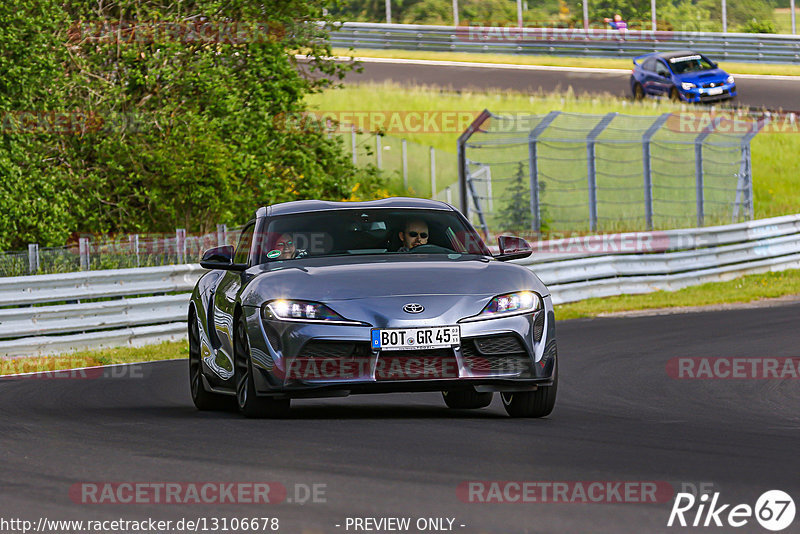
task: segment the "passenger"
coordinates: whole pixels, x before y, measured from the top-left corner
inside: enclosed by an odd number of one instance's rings
[[[428,244],[429,233],[427,223],[419,219],[407,221],[403,230],[398,234],[402,244],[398,252],[408,252],[418,246]]]

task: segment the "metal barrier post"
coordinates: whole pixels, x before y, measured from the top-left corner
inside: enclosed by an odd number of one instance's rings
[[[592,130],[587,137],[587,169],[590,221],[590,228],[593,232],[597,230],[597,197],[596,168],[595,147],[596,139],[608,125],[616,116],[618,112],[611,112],[603,117],[597,125]]]
[[[79,238],[80,270],[89,270],[90,266],[90,259],[89,240],[86,238]]]
[[[217,224],[217,246],[224,246],[227,241],[227,226],[224,224]]]
[[[376,133],[376,153],[377,167],[379,170],[382,169],[382,148],[381,135]]]
[[[459,186],[459,200],[461,212],[469,219],[469,193],[468,189],[470,186],[467,182],[466,143],[473,134],[478,131],[484,122],[492,116],[488,110],[484,109],[481,113],[467,128],[459,137],[457,141],[458,172]]]
[[[430,169],[431,191],[431,197],[429,198],[434,198],[436,194],[436,177],[435,154],[435,149],[432,147],[430,147]]]
[[[716,128],[722,120],[718,117],[713,120],[711,124],[698,135],[695,140],[695,162],[696,184],[696,196],[697,226],[701,228],[704,224],[704,179],[702,146],[706,139]]]
[[[185,263],[186,253],[186,230],[181,228],[176,229],[176,245],[177,263],[181,264]]]
[[[532,231],[539,233],[541,229],[541,220],[539,190],[538,169],[538,139],[542,134],[561,113],[560,111],[550,111],[542,120],[529,134],[529,179],[530,195],[531,227]]]
[[[37,273],[39,269],[39,249],[38,244],[34,243],[28,245],[28,272],[32,275]]]
[[[669,118],[672,113],[667,113],[660,115],[642,136],[643,157],[644,193],[645,211],[646,227],[649,232],[653,229],[653,202],[650,145],[651,139]]]
[[[139,244],[139,234],[134,234],[129,236],[129,242],[132,252],[135,256],[136,260],[136,268],[140,267]]]
[[[356,133],[356,129],[354,125],[351,128],[351,137],[352,157],[352,161],[353,165],[357,165],[357,150]]]
[[[407,142],[406,138],[401,140],[402,154],[402,166],[403,180],[404,190],[407,191],[408,189],[408,173],[407,150]]]

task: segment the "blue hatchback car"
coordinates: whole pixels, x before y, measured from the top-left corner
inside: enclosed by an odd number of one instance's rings
[[[640,100],[647,96],[666,96],[675,101],[698,102],[705,102],[731,99],[737,96],[734,77],[718,67],[716,63],[701,54],[686,50],[646,54],[633,59],[634,67],[630,80],[632,94],[635,100]]]

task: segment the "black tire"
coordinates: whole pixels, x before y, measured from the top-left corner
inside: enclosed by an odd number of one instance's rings
[[[189,319],[188,329],[189,335],[189,368],[190,390],[192,399],[197,409],[203,411],[226,410],[230,409],[233,404],[232,399],[227,396],[207,391],[203,385],[202,376],[201,346],[200,344],[199,329],[195,315],[192,313]]]
[[[443,391],[442,394],[445,402],[448,407],[452,409],[477,409],[486,407],[491,404],[493,397],[493,393],[489,392],[479,393],[472,389],[463,389],[465,390]]]
[[[670,91],[669,96],[670,100],[674,102],[681,102],[681,99],[680,94],[677,88],[673,86]]]
[[[645,95],[644,94],[643,86],[638,82],[636,82],[633,87],[632,92],[634,101],[640,101],[644,100]]]
[[[248,418],[278,418],[287,416],[290,409],[290,399],[277,399],[257,396],[254,384],[249,346],[244,318],[240,316],[236,322],[234,341],[234,353],[236,400],[239,411]]]
[[[539,418],[549,415],[552,411],[555,405],[557,391],[558,377],[558,370],[556,365],[553,378],[553,384],[550,386],[539,387],[536,391],[524,392],[501,393],[503,404],[509,416],[514,417]]]

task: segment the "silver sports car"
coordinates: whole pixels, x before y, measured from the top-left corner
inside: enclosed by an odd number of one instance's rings
[[[385,392],[442,391],[446,406],[457,409],[483,408],[491,403],[494,392],[499,392],[508,415],[516,417],[546,417],[554,408],[557,386],[557,353],[552,302],[548,290],[531,270],[505,261],[530,256],[531,248],[523,239],[507,236],[498,237],[500,254],[494,256],[464,216],[448,204],[422,199],[393,198],[367,202],[297,201],[260,208],[242,232],[237,248],[227,245],[206,251],[200,264],[210,270],[198,282],[192,294],[188,315],[191,396],[199,410],[221,409],[233,404],[247,417],[279,417],[288,414],[291,399]]]

